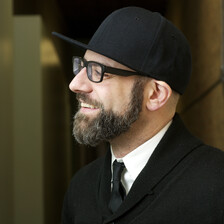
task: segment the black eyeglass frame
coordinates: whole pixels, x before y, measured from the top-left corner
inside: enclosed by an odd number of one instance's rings
[[[139,73],[134,71],[130,71],[122,69],[106,66],[98,62],[92,61],[88,61],[81,57],[75,56],[73,56],[72,60],[73,66],[74,64],[75,59],[79,59],[83,64],[84,65],[83,68],[86,67],[87,69],[87,76],[89,80],[95,83],[99,83],[103,81],[104,73],[108,73],[117,75],[122,76],[128,76],[139,75]],[[88,64],[91,64],[89,63],[94,63],[100,66],[102,70],[101,75],[101,77],[99,81],[96,81],[92,80],[88,72]],[[78,75],[74,73],[74,69],[73,72],[73,74],[76,75]]]

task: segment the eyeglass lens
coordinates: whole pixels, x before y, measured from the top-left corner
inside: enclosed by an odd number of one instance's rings
[[[95,82],[100,82],[102,77],[103,69],[100,65],[94,62],[84,62],[80,57],[79,59],[78,57],[73,59],[73,71],[74,75],[76,75],[86,66],[88,78],[92,81]]]
[[[88,62],[87,71],[88,76],[92,81],[96,82],[99,82],[101,80],[102,72],[102,67],[98,64],[91,62],[89,64]]]
[[[84,62],[80,59],[82,58],[73,58],[73,71],[74,75],[77,75],[84,67]]]

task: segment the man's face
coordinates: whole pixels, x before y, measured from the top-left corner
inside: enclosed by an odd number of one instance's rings
[[[77,93],[77,98],[79,102],[79,109],[74,118],[74,122],[73,133],[76,139],[79,143],[94,146],[103,141],[110,141],[130,129],[132,123],[136,121],[142,108],[143,95],[144,83],[141,78],[135,76],[125,77],[109,74],[105,74],[105,79],[100,83],[94,83],[88,80],[85,67],[72,81],[70,84],[70,89]],[[128,68],[108,58],[90,51],[87,51],[84,58],[88,61],[96,61],[108,66],[129,70]]]

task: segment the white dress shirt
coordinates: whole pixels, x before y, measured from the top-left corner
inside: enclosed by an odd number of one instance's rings
[[[126,191],[126,195],[129,192],[135,180],[144,167],[158,144],[171,124],[172,120],[154,136],[150,139],[132,151],[122,158],[116,158],[113,152],[112,145],[111,148],[111,156],[112,154],[111,164],[112,176],[113,174],[113,163],[115,159],[119,162],[124,162],[125,166],[125,168],[122,174],[122,176],[121,181]]]

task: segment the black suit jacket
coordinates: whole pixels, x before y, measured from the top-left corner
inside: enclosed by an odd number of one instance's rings
[[[191,135],[186,129],[177,114],[172,124],[151,156],[147,164],[137,178],[121,207],[113,214],[109,211],[107,207],[110,195],[111,183],[111,155],[109,149],[105,156],[100,158],[83,168],[76,174],[72,180],[69,188],[65,197],[62,216],[63,224],[101,224],[105,223],[130,224],[162,224],[166,223],[191,224],[213,224],[224,223],[224,152],[206,145],[196,138]]]

